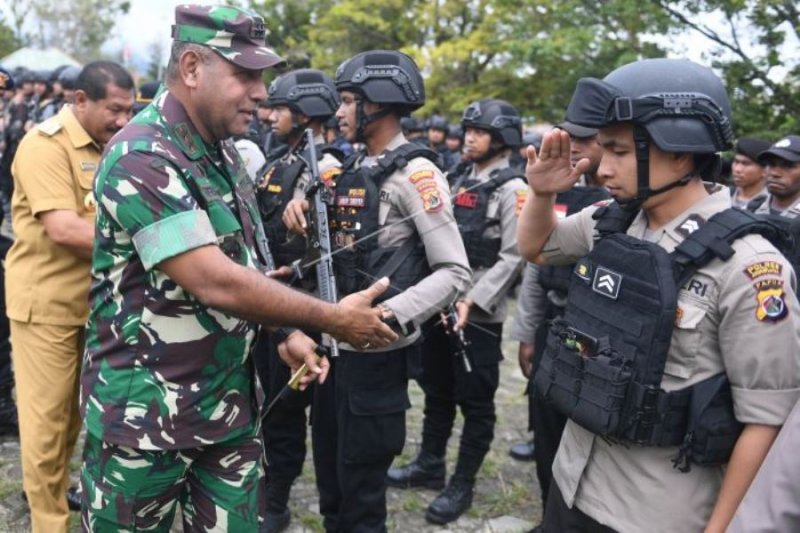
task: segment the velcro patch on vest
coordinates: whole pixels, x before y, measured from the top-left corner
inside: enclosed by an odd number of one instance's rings
[[[574,272],[576,276],[586,281],[591,281],[592,269],[591,264],[587,261],[581,260],[574,266]]]
[[[527,197],[527,189],[519,189],[515,191],[516,195],[516,201],[515,216],[518,218],[524,205]]]
[[[776,261],[761,261],[745,266],[744,273],[752,280],[769,275],[773,275],[780,276],[782,273],[783,265]]]
[[[691,214],[683,221],[676,227],[676,231],[685,238],[687,237],[699,229],[701,225],[707,221],[703,217],[697,214]]]
[[[335,202],[336,206],[345,207],[364,207],[366,198],[366,189],[362,188],[353,188],[348,190],[347,195],[337,196]]]
[[[592,287],[594,292],[615,300],[618,298],[623,278],[621,275],[603,267],[598,267],[595,272]]]
[[[265,189],[274,173],[276,168],[275,166],[270,167],[259,181],[258,186],[259,189]]]
[[[757,301],[756,316],[757,320],[765,322],[777,322],[783,320],[788,314],[788,307],[785,301],[785,293],[783,285],[783,280],[763,280],[754,284],[757,291],[756,299]]]
[[[478,203],[479,197],[479,193],[467,192],[460,192],[456,196],[454,200],[454,204],[460,207],[472,209],[476,208]],[[464,190],[462,187],[462,191]]]
[[[270,192],[275,193],[279,193],[283,190],[281,185],[273,184],[268,184],[266,189]]]

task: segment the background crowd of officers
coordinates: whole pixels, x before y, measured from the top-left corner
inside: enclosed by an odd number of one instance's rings
[[[335,76],[311,68],[285,72],[272,82],[247,131],[235,141],[255,187],[258,210],[277,270],[272,274],[295,288],[313,293],[316,280],[307,241],[313,184],[306,130],[312,129],[320,180],[328,190],[331,239],[337,252],[335,269],[340,297],[357,292],[386,276],[391,286],[378,300],[383,318],[399,335],[386,347],[341,343],[327,381],[286,394],[285,386],[291,374],[278,349],[285,337],[261,335],[254,351],[255,367],[271,407],[263,421],[266,503],[260,531],[280,531],[288,527],[290,488],[300,474],[306,455],[307,408],[311,406],[312,447],[321,512],[327,531],[382,531],[386,521],[386,487],[424,487],[441,491],[424,513],[429,522],[442,525],[457,519],[470,507],[479,469],[491,445],[508,297],[520,286],[511,338],[518,342],[521,373],[533,380],[551,320],[564,314],[571,266],[537,266],[522,259],[517,244],[517,224],[529,191],[525,174],[526,146],[540,147],[542,129],[525,132],[519,108],[499,98],[472,102],[454,123],[439,115],[423,118],[411,114],[426,103],[422,76],[410,57],[395,51],[371,51],[344,61]],[[68,510],[80,505],[69,489],[69,461],[79,425],[77,387],[86,318],[95,203],[91,193],[103,146],[124,126],[133,110],[142,110],[160,89],[154,81],[134,92],[133,80],[118,64],[97,61],[83,68],[67,67],[51,72],[0,73],[3,84],[3,154],[0,163],[0,190],[11,209],[17,242],[6,260],[6,303],[12,327],[24,480],[35,531],[66,531]],[[800,217],[800,138],[793,135],[774,144],[767,139],[739,138],[729,168],[732,203],[747,210],[789,218]],[[555,198],[554,210],[559,220],[610,197],[599,169],[602,152],[597,129],[565,121],[554,127],[568,136],[571,164],[584,161],[578,183]],[[511,449],[513,458],[535,461],[542,497],[551,494],[552,467],[567,418],[541,400],[529,386],[531,440]],[[391,466],[406,442],[407,381],[416,378],[425,393],[422,439],[417,457],[408,464]],[[7,434],[18,431],[5,309],[0,324],[0,431]],[[459,409],[464,417],[454,472],[446,473],[445,454]],[[358,80],[359,74],[389,64],[403,76]],[[68,154],[65,161],[46,155],[51,138]],[[58,187],[45,182],[44,175],[60,175]],[[61,298],[59,288],[70,283],[73,291]],[[55,362],[39,366],[44,353]],[[3,256],[12,242],[3,237]],[[320,342],[319,331],[308,334]]]

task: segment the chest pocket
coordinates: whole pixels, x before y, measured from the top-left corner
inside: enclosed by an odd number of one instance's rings
[[[693,375],[697,361],[700,344],[702,340],[703,322],[707,314],[708,304],[693,298],[684,296],[684,290],[679,295],[675,321],[675,327],[672,334],[671,347],[664,368],[665,373],[678,378],[687,379]]]

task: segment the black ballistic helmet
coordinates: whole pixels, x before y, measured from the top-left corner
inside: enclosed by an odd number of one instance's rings
[[[301,113],[308,117],[326,119],[334,115],[339,105],[339,99],[336,87],[332,79],[319,70],[313,69],[300,69],[281,75],[270,84],[268,92],[267,105],[271,107],[282,105],[289,107],[292,111]]]
[[[398,51],[390,50],[376,50],[360,53],[345,61],[338,67],[335,77],[335,86],[338,91],[351,91],[361,95],[370,102],[403,108],[407,113],[422,107],[425,102],[424,84],[419,69],[411,57]]]
[[[496,99],[484,99],[472,103],[464,111],[461,123],[465,129],[470,127],[489,131],[494,139],[509,147],[518,147],[522,141],[521,117],[517,109],[511,104],[504,100]]]
[[[434,115],[429,118],[427,125],[428,129],[432,129],[442,131],[446,133],[448,130],[449,126],[448,122],[446,118],[440,115]]]
[[[76,87],[78,77],[81,71],[81,67],[75,66],[69,66],[60,72],[58,79],[64,89],[70,90],[74,90]]]
[[[646,198],[690,182],[691,175],[659,189],[651,189],[649,185],[649,143],[653,142],[662,151],[676,153],[706,154],[711,156],[732,147],[733,137],[730,107],[726,91],[721,81],[710,69],[687,60],[667,59],[646,59],[627,64],[613,71],[602,80],[594,78],[583,78],[579,81],[567,110],[566,121],[587,127],[600,128],[618,123],[629,122],[633,124],[637,160],[638,190],[637,197],[628,203],[637,209]],[[702,174],[704,169],[697,169],[697,173]],[[719,162],[713,156],[709,161]]]
[[[447,134],[447,138],[452,138],[463,139],[464,134],[463,129],[460,124],[453,124],[449,126]]]

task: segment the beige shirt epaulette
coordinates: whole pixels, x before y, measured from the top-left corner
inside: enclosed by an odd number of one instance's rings
[[[748,235],[732,243],[735,253],[727,262],[716,259],[699,269],[679,291],[676,321],[662,381],[664,391],[681,389],[725,371],[731,385],[735,416],[743,424],[782,425],[800,395],[800,307],[796,295],[796,278],[790,264],[769,242],[759,235]],[[703,531],[715,503],[724,477],[724,467],[694,467],[686,474],[673,468],[671,461],[678,453],[677,447],[640,447],[606,441],[569,420],[564,432],[553,468],[555,480],[567,505],[576,507],[599,522],[621,532],[634,531]],[[717,185],[711,194],[659,230],[648,231],[645,213],[639,213],[626,233],[641,239],[646,237],[671,252],[698,223],[731,206],[729,191]],[[554,264],[568,264],[589,252],[593,244],[595,222],[590,215],[598,208],[594,205],[561,221],[545,244],[543,257]],[[648,500],[659,505],[630,505],[640,501],[644,490]]]

